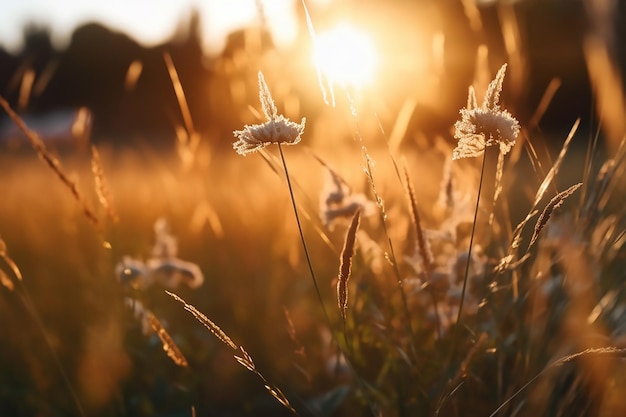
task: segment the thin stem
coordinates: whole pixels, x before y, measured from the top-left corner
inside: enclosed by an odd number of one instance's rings
[[[478,214],[480,200],[484,174],[486,163],[486,153],[487,149],[486,147],[483,153],[483,157],[479,182],[478,192],[470,238],[468,253],[468,258],[465,269],[461,296],[457,318],[454,329],[453,328],[454,335],[449,352],[448,361],[449,366],[452,366],[452,361],[455,353],[459,330],[462,312],[468,280],[474,238]],[[451,396],[458,387],[451,392],[442,396],[439,400],[438,410],[442,407],[444,402]]]
[[[472,260],[472,252],[479,207],[483,182],[484,173],[486,162],[486,147],[483,153],[483,157],[480,177],[479,182],[478,194],[476,202],[475,210],[471,233],[470,238],[467,261],[465,269],[464,276],[462,291],[456,323],[456,327],[458,328],[461,318],[462,310],[464,303],[469,272],[470,267]]]
[[[406,316],[406,325],[409,338],[409,345],[415,361],[418,357],[414,342],[414,334],[411,319],[411,315],[403,282],[396,257],[393,243],[387,225],[385,207],[382,199],[376,190],[370,158],[366,147],[362,144],[362,149],[366,165],[365,173],[368,178],[370,185],[375,196],[378,206],[383,230],[388,242],[390,259],[399,289],[401,297],[404,312]],[[362,143],[362,140],[359,133],[359,137]]]
[[[299,233],[306,258],[311,277],[320,303],[326,320],[330,327],[331,322],[320,291],[316,276],[315,275],[309,251],[307,246],[299,216],[291,182],[284,154],[280,143],[277,143],[285,173],[293,209],[295,216]]]
[[[371,159],[360,132],[359,117],[357,109],[353,99],[350,94],[346,91],[348,100],[350,104],[350,108],[356,124],[356,136],[360,142],[366,165],[365,173],[368,178],[373,192],[376,198],[384,231],[388,241],[390,259],[395,274],[401,297],[403,307],[407,322],[406,324],[410,348],[415,360],[418,358],[417,351],[415,347],[414,340],[415,339],[411,319],[411,315],[408,304],[406,293],[398,265],[392,240],[387,227],[386,214],[383,201],[376,189],[373,174]],[[400,179],[400,174],[395,160],[392,154],[392,160],[397,174]]]
[[[277,143],[282,162],[293,208],[301,240],[311,277],[321,306],[332,337],[334,341],[343,355],[349,367],[363,391],[373,415],[377,415],[375,403],[369,397],[366,385],[354,368],[349,357],[339,343],[333,330],[329,315],[324,303],[314,271],[311,259],[306,242],[298,212],[292,185],[283,151],[280,143]],[[346,349],[348,349],[348,340],[346,331],[345,316],[343,314],[344,336],[346,343]]]
[[[416,362],[418,357],[416,348],[414,342],[414,333],[412,323],[410,310],[408,304],[407,297],[395,252],[394,247],[387,225],[387,217],[382,197],[377,192],[373,175],[373,171],[370,156],[360,132],[359,116],[354,101],[348,93],[351,110],[355,120],[356,126],[356,135],[361,145],[361,149],[366,163],[365,173],[368,178],[373,194],[374,192],[379,209],[383,230],[388,242],[390,259],[399,289],[403,309],[406,316],[406,329],[409,340],[409,347]],[[402,183],[401,176],[395,159],[392,154],[391,157],[396,173]]]
[[[432,299],[435,316],[436,323],[437,339],[440,341],[442,337],[441,326],[441,317],[440,319],[438,304],[436,296],[432,288],[433,287],[431,287],[429,292],[431,296]]]
[[[344,341],[347,350],[352,357],[353,353],[352,347],[349,341],[347,333],[346,315],[344,312],[342,315],[343,330],[344,336]]]

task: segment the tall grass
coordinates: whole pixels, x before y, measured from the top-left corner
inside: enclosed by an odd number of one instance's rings
[[[560,137],[564,145],[554,161],[537,150],[536,128],[547,105],[544,101],[526,126],[504,108],[505,66],[495,71],[480,106],[472,86],[454,133],[423,150],[399,145],[394,132],[393,144],[377,143],[385,131],[360,129],[365,122],[381,123],[349,97],[342,107],[338,88],[328,111],[354,122],[354,140],[337,145],[332,152],[320,145],[312,124],[290,122],[270,93],[272,82],[256,69],[263,122],[236,130],[235,150],[244,155],[264,148],[258,158],[207,148],[198,138],[171,56],[164,57],[183,114],[176,155],[110,149],[103,144],[89,154],[64,155],[63,166],[4,100],[0,101],[35,149],[31,156],[0,155],[6,181],[0,181],[0,206],[0,314],[6,326],[0,334],[0,413],[8,415],[219,415],[552,416],[623,415],[626,410],[623,356],[626,345],[626,300],[623,283],[626,260],[626,219],[622,199],[626,139],[616,146],[612,126],[608,156],[602,157],[591,132],[578,133],[580,118]],[[173,244],[156,255],[152,225],[164,216],[170,222]],[[575,145],[588,134],[592,143],[582,159]],[[510,57],[520,60],[514,37],[507,46]],[[205,280],[189,281],[195,271],[202,271]],[[43,170],[34,157],[42,158],[53,172]],[[161,257],[159,268],[149,268],[150,260]],[[480,29],[480,16],[473,15],[473,25]],[[404,159],[402,173],[395,162]],[[312,37],[312,18],[306,13]]]

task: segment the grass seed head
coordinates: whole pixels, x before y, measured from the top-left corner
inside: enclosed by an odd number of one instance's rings
[[[348,295],[348,290],[347,286],[351,271],[352,259],[354,255],[355,251],[356,237],[360,220],[361,211],[357,209],[353,216],[352,221],[348,230],[341,255],[341,260],[337,285],[337,294],[338,304],[344,318],[347,307]]]

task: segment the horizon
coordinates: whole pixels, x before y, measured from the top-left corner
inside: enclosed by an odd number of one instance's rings
[[[24,35],[29,28],[43,29],[48,31],[53,45],[56,49],[64,49],[68,45],[71,35],[77,27],[90,23],[96,23],[105,26],[111,30],[124,33],[145,47],[151,47],[167,41],[178,33],[194,12],[198,13],[201,21],[203,48],[207,55],[217,54],[223,49],[228,35],[234,31],[261,23],[257,3],[263,8],[264,16],[275,43],[280,46],[286,46],[294,40],[298,27],[296,16],[296,0],[234,0],[226,2],[219,0],[186,0],[178,2],[163,0],[153,0],[148,6],[143,0],[110,0],[106,2],[66,0],[58,0],[53,3],[48,0],[26,0],[6,5],[0,18],[0,47],[13,54],[20,52],[24,45]]]

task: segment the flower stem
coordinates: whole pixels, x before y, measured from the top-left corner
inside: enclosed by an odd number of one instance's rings
[[[351,362],[351,360],[347,353],[341,347],[333,330],[332,322],[330,321],[330,317],[324,303],[314,270],[304,235],[298,212],[292,185],[283,151],[280,143],[278,143],[279,152],[285,173],[293,209],[306,258],[311,277],[322,309],[332,337],[334,341],[343,355],[349,368],[355,377],[362,390],[364,395],[373,415],[378,415],[376,403],[370,397],[367,391],[367,386],[360,376],[359,376]],[[346,344],[346,349],[350,348],[348,341],[345,318],[345,314],[342,314],[344,339]]]
[[[472,252],[479,207],[484,174],[487,156],[486,158],[487,147],[484,149],[480,177],[479,181],[478,194],[476,202],[474,217],[471,232],[467,260],[465,268],[462,291],[456,323],[456,327],[459,327],[463,308],[470,266],[472,261]]]
[[[448,366],[452,368],[454,355],[456,350],[458,337],[460,329],[460,323],[467,285],[471,260],[472,250],[479,208],[481,193],[486,162],[486,155],[487,147],[483,152],[483,157],[479,182],[478,192],[470,238],[467,261],[464,274],[463,284],[457,319],[453,331],[453,337],[448,355]],[[455,389],[454,387],[451,392],[444,394],[439,398],[438,405],[439,410]]]
[[[330,327],[331,322],[320,291],[316,276],[314,272],[310,255],[306,242],[298,212],[294,194],[292,185],[283,151],[280,143],[277,143],[285,173],[293,209],[295,216],[302,244],[305,254],[308,266],[313,283],[320,303],[326,320]]]

